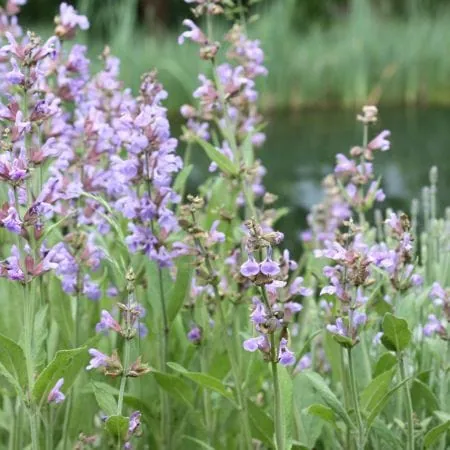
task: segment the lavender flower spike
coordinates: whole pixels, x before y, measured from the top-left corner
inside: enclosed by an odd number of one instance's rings
[[[64,382],[64,378],[60,378],[56,383],[54,387],[51,390],[47,398],[47,402],[49,403],[53,403],[57,404],[63,402],[65,398],[65,396],[60,390]]]

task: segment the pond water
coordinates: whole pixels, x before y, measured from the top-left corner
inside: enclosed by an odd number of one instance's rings
[[[298,232],[306,227],[305,218],[311,206],[322,199],[321,181],[326,174],[332,172],[336,153],[348,153],[352,146],[361,144],[362,136],[362,124],[355,122],[356,111],[306,111],[296,115],[272,116],[266,129],[267,142],[258,155],[268,170],[265,180],[267,190],[279,196],[278,206],[288,206],[291,212],[279,222],[279,229],[286,234],[286,245],[297,253],[299,249]],[[439,169],[439,204],[442,208],[450,204],[450,184],[450,109],[386,109],[380,108],[380,121],[372,129],[372,135],[383,129],[391,130],[391,151],[376,153],[375,172],[382,176],[382,183],[387,199],[380,206],[409,211],[411,199],[420,197],[421,188],[428,183],[428,174],[431,166],[436,165]],[[207,166],[200,149],[194,160],[198,165],[192,176],[193,182],[200,181]]]

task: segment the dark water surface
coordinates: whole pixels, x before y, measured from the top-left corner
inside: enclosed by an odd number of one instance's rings
[[[267,169],[265,183],[267,190],[279,196],[278,206],[288,206],[291,212],[279,222],[279,227],[286,235],[286,245],[298,251],[298,232],[305,227],[305,218],[310,207],[322,199],[321,181],[326,174],[332,172],[336,153],[348,154],[351,147],[362,143],[362,125],[355,120],[356,111],[306,111],[295,115],[274,116],[268,119],[267,134],[267,142],[258,155]],[[386,109],[380,108],[380,121],[374,125],[371,131],[372,136],[382,129],[391,129],[391,151],[376,153],[375,172],[382,176],[382,185],[387,197],[380,207],[389,207],[409,211],[411,199],[420,197],[421,188],[428,183],[428,174],[431,166],[436,165],[439,169],[439,203],[441,210],[450,203],[450,109]],[[200,149],[193,159],[197,167],[192,175],[193,183],[201,181],[207,164]]]

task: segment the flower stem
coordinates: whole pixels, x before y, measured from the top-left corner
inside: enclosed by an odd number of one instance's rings
[[[349,369],[352,399],[356,415],[358,428],[357,432],[357,436],[356,445],[358,450],[364,450],[364,425],[361,413],[355,376],[354,371],[352,356],[352,349],[348,348],[347,350],[348,358]]]
[[[407,436],[407,450],[414,450],[414,440],[415,442],[414,433],[414,427],[413,410],[411,396],[409,387],[407,382],[406,384],[405,382],[404,389],[406,396],[406,402]],[[405,369],[404,358],[402,354],[399,354],[398,357],[401,379],[402,381],[406,380],[406,373]]]

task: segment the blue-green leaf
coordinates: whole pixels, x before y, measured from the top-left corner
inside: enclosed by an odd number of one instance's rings
[[[382,373],[371,381],[361,394],[360,401],[361,399],[361,406],[366,412],[371,412],[388,391],[396,370],[394,367],[390,370],[386,371]]]
[[[324,405],[320,404],[311,404],[306,410],[307,413],[311,415],[315,416],[329,423],[334,425],[336,421],[335,415],[332,409]]]

